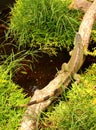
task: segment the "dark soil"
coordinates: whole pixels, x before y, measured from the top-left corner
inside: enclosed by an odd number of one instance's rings
[[[1,0],[0,3],[0,12],[1,12],[9,7],[13,6],[13,5],[15,1],[16,0]]]
[[[41,58],[38,58],[38,62],[35,62],[32,71],[30,68],[26,67],[25,68],[25,69],[27,73],[28,74],[22,74],[22,71],[19,71],[15,77],[15,82],[16,82],[21,86],[27,91],[29,95],[32,95],[35,89],[40,89],[46,86],[55,76],[57,72],[61,67],[62,63],[68,61],[69,58],[68,53],[68,51],[67,53],[64,49],[64,51],[60,52],[59,53],[56,57],[54,56],[50,57],[46,54],[40,54],[42,55]]]
[[[40,56],[34,64],[34,65],[30,63],[32,65],[32,69],[28,68],[30,67],[25,66],[25,69],[26,73],[25,73],[20,69],[15,75],[13,79],[14,82],[18,84],[22,87],[24,88],[24,90],[27,94],[32,96],[34,92],[35,89],[40,89],[46,86],[55,76],[55,75],[59,69],[60,69],[63,62],[68,62],[69,58],[70,58],[68,53],[64,48],[61,53],[61,51],[58,51],[58,55],[56,56],[49,56],[46,54],[39,54]],[[10,10],[8,9],[6,10],[4,10],[0,16],[0,42],[2,46],[3,42],[5,44],[7,42],[11,42],[12,39],[9,39],[11,40],[5,42],[5,32],[6,32],[8,28],[6,22],[6,21],[8,22],[9,21],[9,17],[8,13]],[[89,55],[86,59],[86,60],[80,71],[84,71],[88,66],[95,62],[96,62],[96,57],[90,57]],[[9,45],[2,48],[1,46],[0,49],[0,55],[4,53],[6,50],[7,54],[10,54],[12,52],[12,48],[14,51],[14,48],[10,45],[9,47]],[[30,59],[30,56],[28,56],[27,59]]]

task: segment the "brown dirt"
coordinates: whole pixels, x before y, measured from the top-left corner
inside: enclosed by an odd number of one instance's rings
[[[67,62],[69,60],[69,56],[67,51],[64,48],[61,53],[61,51],[58,51],[58,55],[56,56],[49,56],[46,54],[38,54],[42,57],[40,57],[36,60],[39,62],[35,62],[34,65],[31,64],[33,68],[32,71],[29,67],[25,66],[26,75],[20,68],[19,70],[15,75],[13,79],[14,82],[18,84],[22,87],[24,88],[24,90],[27,94],[32,96],[34,92],[35,89],[40,89],[47,85],[54,77],[58,70],[60,69],[63,62]],[[5,31],[6,32],[8,28],[6,22],[7,21],[8,23],[9,19],[9,13],[7,12],[11,11],[8,9],[6,10],[4,10],[0,16],[0,42],[2,46],[3,42],[5,45]],[[88,56],[86,59],[85,63],[81,69],[82,71],[90,65],[92,64],[90,63],[96,62],[96,58]],[[0,55],[4,53],[6,51],[8,55],[9,54],[12,52],[12,49],[16,51],[11,45],[8,45],[4,47],[5,48],[0,47]],[[29,55],[27,58],[27,59],[31,59]],[[6,42],[10,42],[8,41],[6,41]],[[10,40],[12,40],[11,38]]]

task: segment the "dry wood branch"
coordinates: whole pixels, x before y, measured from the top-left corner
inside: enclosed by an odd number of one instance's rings
[[[88,47],[88,45],[91,33],[92,28],[96,17],[96,0],[95,0],[88,10],[85,14],[83,18],[82,22],[79,29],[79,34],[80,32],[83,41],[83,45],[87,47]]]
[[[93,26],[96,15],[95,11],[96,13],[96,2],[95,4],[96,1],[94,0],[93,5],[92,3],[87,1],[88,0],[73,0],[73,1],[69,7],[70,8],[79,9],[83,11],[84,12],[86,12],[87,10],[87,12],[84,16],[81,24],[79,30],[79,32],[81,36],[83,41],[83,45],[87,47],[88,47],[88,43],[90,38],[91,31]]]
[[[53,99],[50,99],[50,100],[37,104],[35,104],[27,108],[27,109],[24,116],[23,117],[23,122],[22,120],[21,125],[19,129],[20,130],[36,130],[36,123],[38,123],[38,117],[41,111],[45,109],[48,105],[49,106]],[[88,47],[89,41],[90,36],[92,27],[95,19],[96,11],[96,0],[95,0],[89,8],[84,16],[84,17],[79,29],[79,32],[82,38],[83,42],[82,44],[87,47]],[[45,96],[46,96],[48,92],[49,93],[53,91],[57,88],[61,86],[62,85],[64,76],[67,76],[65,75],[67,74],[63,73],[61,74],[60,74],[54,79],[44,88],[41,90],[36,91],[33,97],[32,96],[32,100],[36,100],[34,99],[41,98],[43,94]],[[65,86],[69,86],[68,85],[70,81],[70,79],[65,85]],[[60,91],[59,95],[61,93]]]
[[[86,1],[88,0],[72,0],[72,2],[69,6],[69,9],[79,9],[85,13],[91,5],[93,3]]]

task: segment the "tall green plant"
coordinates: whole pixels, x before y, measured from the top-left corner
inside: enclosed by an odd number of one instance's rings
[[[9,33],[11,32],[14,36],[14,38],[18,41],[18,45],[21,46],[23,46],[25,48],[26,46],[38,48],[39,50],[44,51],[45,51],[47,54],[49,49],[54,52],[54,48],[59,47],[59,48],[64,47],[68,47],[73,44],[72,43],[75,31],[77,30],[79,23],[79,22],[78,18],[80,17],[80,13],[76,11],[72,11],[68,9],[68,7],[70,0],[63,1],[61,0],[21,0],[17,0],[15,5],[13,9],[12,7],[11,14],[12,14],[9,26]]]
[[[11,54],[0,67],[0,130],[17,130],[21,121],[24,110],[25,109],[15,109],[11,106],[14,106],[19,105],[23,103],[27,103],[29,100],[29,98],[28,98],[25,99],[25,95],[26,96],[23,92],[22,94],[23,90],[24,89],[22,89],[12,81],[13,71],[14,70],[15,70],[17,66],[20,66],[19,62],[23,60],[23,58],[22,57],[16,60],[15,57],[17,55]]]

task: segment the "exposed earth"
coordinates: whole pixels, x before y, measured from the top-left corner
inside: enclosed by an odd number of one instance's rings
[[[68,61],[70,57],[66,49],[63,49],[61,53],[61,51],[58,51],[58,55],[56,56],[48,56],[48,55],[43,53],[39,54],[40,56],[39,58],[38,56],[37,62],[34,63],[34,65],[32,65],[32,70],[28,67],[27,66],[25,67],[26,73],[23,73],[21,70],[16,73],[14,78],[13,79],[14,82],[24,88],[24,92],[25,92],[29,95],[27,96],[32,96],[34,92],[35,89],[40,89],[47,85],[55,76],[55,75],[59,69],[60,69],[63,62],[68,62]],[[0,17],[0,45],[5,45],[2,47],[0,47],[0,55],[6,52],[7,52],[8,56],[12,51],[12,48],[15,52],[15,50],[12,45],[7,45],[4,43],[10,42],[11,44],[12,39],[9,39],[9,41],[6,41],[5,38],[5,33],[7,30],[8,29],[7,24],[6,22],[10,22],[10,20],[9,13],[10,9],[5,9],[1,12]],[[92,57],[88,56],[86,59],[86,60],[80,71],[81,72],[82,72],[90,65],[95,62],[96,62],[96,57]],[[26,58],[29,58],[30,60],[30,56]]]

